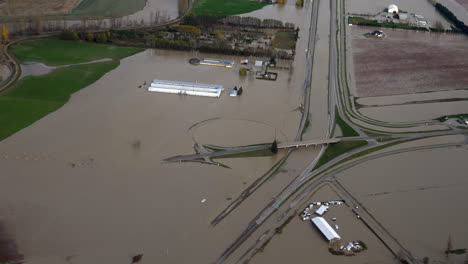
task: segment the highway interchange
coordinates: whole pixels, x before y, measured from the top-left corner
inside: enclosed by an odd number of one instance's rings
[[[336,114],[359,134],[360,138],[365,138],[368,132],[382,135],[381,138],[366,137],[367,145],[349,151],[316,168],[316,164],[326,150],[327,146],[322,146],[318,156],[264,208],[250,221],[242,232],[220,255],[214,263],[222,263],[247,240],[256,233],[261,234],[253,237],[253,242],[237,261],[247,260],[251,258],[255,249],[260,247],[274,235],[274,228],[265,227],[259,230],[268,219],[273,219],[273,226],[280,226],[290,217],[294,216],[298,208],[306,197],[309,197],[311,192],[323,183],[329,183],[335,186],[347,202],[373,232],[398,259],[413,263],[419,263],[418,259],[395,238],[366,210],[361,206],[358,200],[354,197],[333,177],[338,173],[364,162],[390,155],[411,151],[458,146],[467,144],[467,130],[459,127],[433,120],[410,123],[388,123],[367,118],[357,112],[352,102],[352,97],[349,93],[346,76],[347,72],[345,60],[346,52],[346,21],[344,0],[330,0],[330,31],[329,76],[328,83],[329,103],[328,107],[329,111],[327,139],[333,135]],[[309,110],[312,76],[312,65],[314,65],[314,53],[317,33],[318,9],[321,0],[312,1],[311,19],[308,47],[306,51],[307,61],[307,74],[304,84],[307,92],[304,98],[304,111],[298,131],[296,140],[301,140],[301,136]],[[404,148],[385,152],[380,151],[389,146],[425,138],[460,134],[465,136],[465,140],[456,143],[420,146]],[[217,224],[249,196],[254,191],[261,185],[257,181],[254,188],[246,190],[226,208],[211,224]],[[274,166],[280,166],[289,157],[292,150],[288,150],[285,156]],[[271,176],[270,172],[261,177],[262,183]],[[378,140],[383,138],[392,138],[389,140]],[[270,217],[277,214],[276,219]]]

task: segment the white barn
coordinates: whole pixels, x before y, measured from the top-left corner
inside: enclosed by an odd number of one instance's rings
[[[316,214],[321,215],[322,215],[328,210],[329,206],[323,205],[321,205],[315,212]]]
[[[311,222],[319,229],[329,242],[335,242],[340,240],[341,238],[335,231],[328,223],[324,218],[320,217],[316,217],[311,219]]]
[[[388,13],[391,14],[398,14],[399,11],[397,6],[393,4],[390,4],[388,7]]]

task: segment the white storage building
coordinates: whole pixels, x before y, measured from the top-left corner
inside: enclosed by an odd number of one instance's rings
[[[340,240],[341,238],[335,231],[328,223],[324,218],[320,217],[314,217],[316,218],[312,218],[311,221],[322,233],[327,239],[330,242],[335,242]]]
[[[398,14],[399,11],[397,6],[393,4],[390,4],[388,7],[388,13],[391,14]]]
[[[202,96],[213,97],[220,97],[221,93],[224,89],[222,85],[210,84],[199,83],[185,82],[172,81],[164,80],[158,80],[154,79],[147,91],[177,94],[182,94]]]
[[[322,215],[328,210],[329,206],[323,205],[321,205],[315,212],[316,214],[321,215]]]

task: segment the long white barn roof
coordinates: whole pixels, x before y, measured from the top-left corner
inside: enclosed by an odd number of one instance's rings
[[[324,218],[320,217],[316,217],[311,219],[311,222],[315,224],[317,227],[322,233],[329,241],[336,239],[342,239],[328,223]]]

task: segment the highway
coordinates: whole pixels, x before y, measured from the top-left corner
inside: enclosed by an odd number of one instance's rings
[[[316,36],[318,17],[318,11],[320,0],[312,0],[311,22],[309,30],[309,35],[306,56],[307,72],[304,84],[305,93],[304,102],[304,112],[302,116],[297,134],[295,139],[297,141],[301,140],[303,132],[310,108],[310,99],[312,75],[312,64],[315,50]],[[246,240],[261,224],[257,221],[259,217],[265,215],[265,210],[270,211],[274,210],[275,201],[272,201],[266,209],[250,222],[246,228],[236,240],[223,251],[214,263],[219,264],[223,262]],[[242,202],[246,197],[241,196],[234,201],[238,200]],[[309,165],[310,171],[315,166],[315,162],[312,162],[313,166]],[[285,158],[286,157],[291,153],[289,151]]]
[[[374,149],[379,149],[383,147],[425,138],[440,136],[461,134],[467,136],[467,130],[447,127],[449,130],[407,133],[405,128],[437,123],[437,121],[425,122],[418,122],[410,124],[391,124],[375,122],[365,117],[361,118],[354,113],[353,107],[349,101],[346,80],[346,67],[341,56],[345,56],[345,31],[344,0],[330,0],[330,37],[329,80],[328,86],[329,94],[329,120],[327,139],[335,127],[335,114],[337,114],[360,135],[358,137],[348,138],[340,140],[366,140],[368,145],[349,151],[331,160],[319,168],[314,167],[326,148],[324,146],[318,156],[311,163],[250,221],[241,233],[222,253],[215,263],[221,263],[228,257],[257,230],[270,219],[268,227],[262,228],[261,234],[242,256],[248,260],[254,248],[258,247],[262,240],[267,240],[268,234],[273,235],[275,226],[281,225],[287,217],[294,215],[303,199],[321,184],[328,182],[333,183],[346,199],[348,203],[356,206],[360,205],[359,201],[355,198],[341,185],[334,178],[335,174],[367,161],[389,155],[418,150],[456,146],[467,144],[466,140],[458,143],[423,146],[402,149],[376,154],[369,153]],[[419,263],[417,259],[367,211],[360,206],[356,211],[366,224],[373,232],[389,249],[397,258],[402,259],[410,263]],[[366,124],[374,128],[378,125],[384,125],[383,129],[391,126],[402,130],[394,133],[381,132],[387,136],[377,137],[369,137],[362,131]],[[318,1],[313,1],[313,21],[317,21]],[[311,82],[312,74],[309,70],[305,83]],[[316,32],[311,26],[310,39],[314,39]],[[379,139],[390,139],[390,141],[378,142]],[[279,214],[277,218],[269,218],[276,213]],[[243,201],[246,197],[240,196],[239,200]],[[284,209],[282,213],[278,212],[279,208]],[[360,157],[356,156],[362,153],[367,153]],[[311,51],[309,47],[307,57]],[[294,146],[291,143],[288,147]]]

